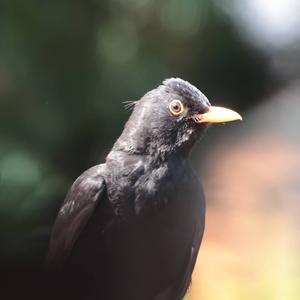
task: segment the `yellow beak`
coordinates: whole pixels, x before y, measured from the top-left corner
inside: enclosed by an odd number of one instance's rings
[[[242,120],[242,119],[241,115],[234,111],[226,108],[221,107],[211,106],[207,112],[206,113],[193,115],[192,118],[193,119],[198,123],[215,123],[228,122],[238,120]]]

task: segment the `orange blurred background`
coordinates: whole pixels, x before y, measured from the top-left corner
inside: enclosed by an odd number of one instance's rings
[[[299,237],[300,195],[300,136],[298,131],[300,123],[300,86],[297,82],[244,116],[243,126],[236,125],[232,128],[223,129],[222,138],[206,158],[202,181],[206,192],[207,208],[206,231],[193,277],[193,281],[187,299],[191,300],[244,299],[299,299],[300,291],[300,241]]]

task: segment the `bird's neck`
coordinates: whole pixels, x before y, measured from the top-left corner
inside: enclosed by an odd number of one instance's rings
[[[185,159],[188,157],[191,150],[196,141],[200,136],[199,132],[192,129],[188,129],[181,135],[182,139],[177,139],[177,135],[169,135],[169,136],[165,133],[160,135],[159,133],[154,136],[145,131],[145,128],[141,129],[137,128],[134,129],[134,132],[130,131],[125,128],[125,129],[119,138],[114,145],[113,150],[120,151],[130,154],[137,155],[142,155],[147,156],[149,160],[156,161],[166,161],[170,159],[175,156],[181,157]]]
[[[165,138],[160,138],[158,137],[150,142],[148,138],[144,136],[138,139],[132,139],[129,137],[124,138],[121,136],[114,145],[113,150],[118,151],[125,153],[129,155],[135,155],[142,156],[146,157],[148,162],[152,163],[154,165],[157,163],[165,162],[171,159],[175,156],[186,158],[189,151],[184,152],[182,151],[178,151],[171,145],[165,141]]]

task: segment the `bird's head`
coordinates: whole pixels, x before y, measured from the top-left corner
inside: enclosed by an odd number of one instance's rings
[[[164,80],[163,84],[145,94],[139,101],[135,102],[133,111],[126,125],[122,134],[116,143],[113,149],[139,154],[145,154],[163,158],[175,153],[187,154],[197,140],[211,123],[225,122],[243,119],[239,114],[229,109],[212,106],[204,94],[194,86],[188,82],[178,78],[172,78]]]

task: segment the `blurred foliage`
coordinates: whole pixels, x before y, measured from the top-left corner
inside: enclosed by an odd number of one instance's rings
[[[41,261],[46,250],[49,232],[59,206],[71,182],[85,169],[103,159],[120,133],[129,113],[123,109],[123,101],[139,99],[146,91],[155,87],[166,77],[178,76],[190,81],[202,89],[215,104],[225,103],[229,106],[246,109],[274,89],[277,78],[270,70],[268,58],[259,50],[244,41],[237,32],[235,25],[212,1],[181,0],[139,0],[33,1],[1,1],[0,8],[0,219],[0,257],[7,261]]]

